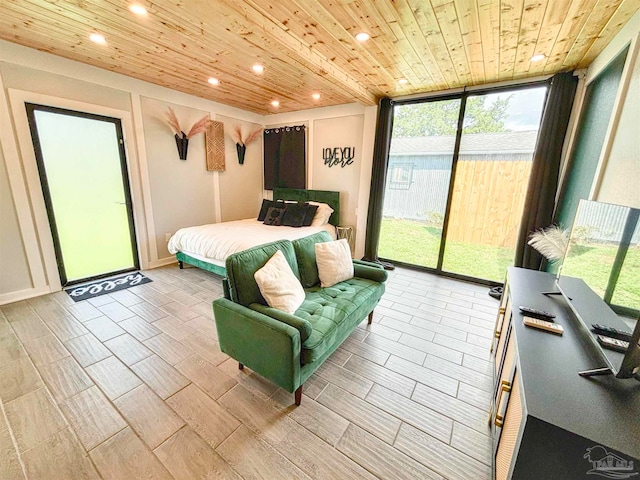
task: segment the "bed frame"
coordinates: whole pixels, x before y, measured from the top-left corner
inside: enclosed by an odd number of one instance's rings
[[[337,227],[339,225],[340,207],[340,193],[333,191],[314,190],[281,188],[277,187],[273,189],[273,200],[308,201],[314,201],[328,204],[334,211],[329,219],[329,223]],[[176,255],[180,269],[183,269],[185,263],[226,278],[226,268],[194,258],[179,251]]]

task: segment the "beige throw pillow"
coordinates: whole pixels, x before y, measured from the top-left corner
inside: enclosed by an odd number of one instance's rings
[[[332,286],[340,282],[353,278],[354,274],[353,264],[349,245],[346,239],[340,239],[339,241],[320,243],[315,244],[316,261],[322,288]]]
[[[311,226],[320,226],[324,225],[328,223],[331,215],[334,211],[328,204],[311,201],[310,200],[309,205],[318,205],[318,209],[312,221]]]
[[[254,276],[261,293],[270,307],[292,314],[300,307],[305,298],[305,293],[300,282],[296,277],[282,252],[279,249],[267,262],[262,268],[255,272]]]

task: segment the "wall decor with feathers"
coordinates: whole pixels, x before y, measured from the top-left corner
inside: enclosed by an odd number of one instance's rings
[[[240,125],[234,125],[229,135],[236,144],[236,148],[238,159],[240,165],[244,164],[245,153],[246,151],[246,146],[258,138],[259,135],[263,132],[263,128],[258,128],[251,132],[243,141],[242,136],[242,130]]]
[[[188,133],[185,133],[181,128],[179,122],[175,113],[171,107],[169,107],[166,116],[167,123],[174,134],[179,155],[180,160],[187,160],[187,155],[188,143],[190,138],[205,131],[211,121],[208,114],[202,117],[201,119],[194,123]]]

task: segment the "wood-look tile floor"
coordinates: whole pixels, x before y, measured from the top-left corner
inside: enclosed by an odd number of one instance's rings
[[[364,321],[304,386],[302,406],[294,407],[293,396],[248,370],[239,371],[236,362],[219,351],[211,302],[222,295],[221,278],[194,268],[180,270],[173,266],[145,272],[154,282],[74,304],[64,291],[0,307],[0,479],[89,479],[299,479],[486,479],[490,477],[490,441],[487,423],[492,380],[489,348],[498,302],[487,295],[487,288],[404,269],[391,271],[386,292],[369,327]]]

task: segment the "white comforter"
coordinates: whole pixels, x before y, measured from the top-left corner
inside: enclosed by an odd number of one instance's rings
[[[330,224],[319,226],[299,227],[277,226],[268,226],[255,219],[241,220],[183,228],[177,231],[171,238],[168,244],[168,249],[170,253],[174,254],[180,251],[187,254],[194,254],[223,262],[230,254],[273,241],[285,239],[294,240],[322,231],[328,231],[334,240],[336,236],[335,227]]]

